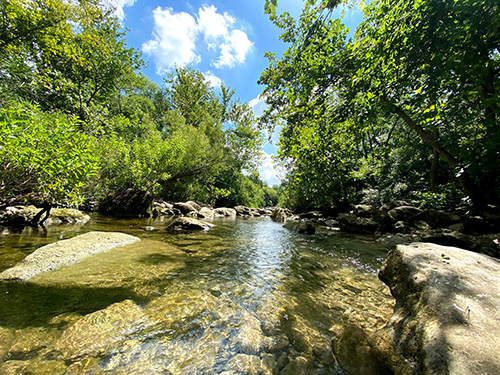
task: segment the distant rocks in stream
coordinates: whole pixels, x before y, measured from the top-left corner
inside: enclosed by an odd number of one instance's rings
[[[463,208],[451,210],[421,209],[402,201],[386,203],[378,209],[369,205],[356,205],[351,212],[338,214],[338,224],[341,231],[356,233],[377,234],[381,242],[391,245],[421,241],[429,242],[449,246],[454,246],[473,251],[487,254],[494,257],[500,258],[500,208],[490,205],[479,212]]]

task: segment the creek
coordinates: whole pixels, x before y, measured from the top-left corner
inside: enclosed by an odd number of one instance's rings
[[[90,231],[118,231],[140,237],[141,242],[90,257],[77,264],[41,274],[26,282],[0,282],[0,374],[7,374],[254,374],[343,374],[350,365],[342,355],[348,348],[342,348],[341,332],[353,325],[364,330],[374,331],[384,326],[392,312],[393,301],[388,289],[377,278],[377,271],[386,255],[386,249],[371,237],[351,235],[320,227],[314,236],[297,234],[266,218],[212,219],[214,226],[210,231],[173,233],[166,230],[166,218],[150,219],[117,219],[95,215],[87,225],[53,226],[45,230],[29,228],[18,231],[4,229],[0,237],[0,271],[11,267],[40,246]]]

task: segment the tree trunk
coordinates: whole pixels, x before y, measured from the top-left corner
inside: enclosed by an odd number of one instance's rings
[[[51,212],[52,205],[48,203],[46,203],[44,207],[38,212],[30,222],[29,225],[34,227],[39,226],[43,226],[44,222],[47,220],[50,215],[50,210]],[[41,219],[43,214],[45,214],[45,216]]]
[[[428,144],[430,145],[437,154],[445,160],[452,170],[454,175],[456,176],[460,184],[465,195],[469,196],[473,201],[475,203],[481,201],[476,194],[476,189],[473,181],[467,171],[463,170],[457,171],[458,164],[458,160],[440,145],[436,139],[425,131],[425,129],[417,123],[400,107],[394,104],[390,103],[393,107],[397,115],[411,128]]]
[[[437,183],[436,185],[437,174],[439,159],[439,154],[434,148],[433,150],[433,157],[431,166],[430,171],[430,180],[431,190],[433,193],[437,193]],[[437,139],[439,138],[439,134],[437,128],[434,128],[434,138]]]

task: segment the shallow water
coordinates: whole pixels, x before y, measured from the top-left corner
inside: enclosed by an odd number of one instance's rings
[[[388,290],[375,276],[387,251],[370,237],[354,236],[322,228],[313,236],[294,234],[268,219],[213,219],[214,228],[207,232],[172,233],[165,230],[168,219],[115,219],[95,215],[88,224],[79,226],[54,226],[44,230],[27,228],[20,232],[5,230],[0,234],[0,271],[12,266],[40,246],[93,230],[119,231],[140,237],[142,242],[88,258],[78,264],[42,274],[25,283],[0,282],[0,374],[342,374],[349,363],[341,363],[334,349],[341,329],[353,325],[368,330],[376,330],[384,325],[393,307]]]

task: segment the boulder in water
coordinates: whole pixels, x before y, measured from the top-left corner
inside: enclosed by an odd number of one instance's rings
[[[399,245],[390,252],[380,271],[379,276],[390,288],[396,300],[396,306],[390,324],[398,351],[410,364],[417,374],[450,374],[459,375],[500,374],[500,263],[498,259],[456,248],[426,243],[414,243],[409,245]]]
[[[312,223],[308,222],[300,222],[288,221],[282,226],[285,228],[291,230],[300,234],[314,234],[316,230],[316,228]]]
[[[208,230],[213,227],[213,225],[190,217],[180,217],[173,221],[168,228],[171,228],[177,230]]]

